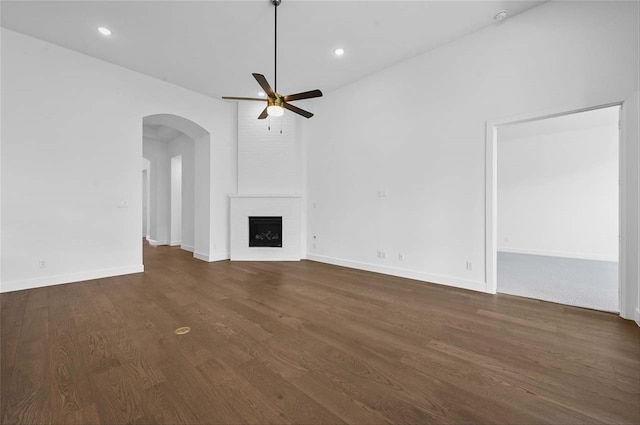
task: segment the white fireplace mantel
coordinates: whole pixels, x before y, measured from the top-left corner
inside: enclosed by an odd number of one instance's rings
[[[245,261],[297,261],[301,259],[302,253],[301,230],[301,208],[302,196],[295,194],[244,194],[240,195],[229,195],[230,203],[230,259]],[[283,223],[282,237],[283,241],[282,247],[249,247],[249,216],[281,216]]]

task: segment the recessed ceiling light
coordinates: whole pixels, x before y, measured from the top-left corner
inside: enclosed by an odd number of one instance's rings
[[[265,97],[266,95],[264,92],[260,91],[259,93],[258,91],[258,96],[261,97]]]
[[[508,11],[505,9],[498,11],[494,17],[494,20],[499,21],[501,21],[507,18],[508,14]]]
[[[337,48],[334,50],[334,54],[337,56],[341,56],[344,55],[345,52],[343,48]]]
[[[98,30],[102,35],[106,36],[110,36],[112,34],[110,30],[108,28],[104,27],[99,27]]]

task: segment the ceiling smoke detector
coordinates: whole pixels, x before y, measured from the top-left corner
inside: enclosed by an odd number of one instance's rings
[[[497,12],[494,17],[494,20],[499,21],[501,21],[507,18],[508,14],[508,10],[504,9]]]

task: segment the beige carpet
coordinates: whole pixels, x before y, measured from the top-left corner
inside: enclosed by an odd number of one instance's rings
[[[497,288],[498,292],[570,305],[611,312],[619,312],[618,281],[618,262],[599,261],[498,252],[497,259]]]

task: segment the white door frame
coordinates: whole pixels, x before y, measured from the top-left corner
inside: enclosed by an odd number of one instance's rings
[[[526,114],[508,118],[486,121],[486,161],[485,194],[485,274],[486,292],[494,294],[497,292],[497,195],[497,127],[506,125],[523,123],[616,106],[620,106],[619,121],[623,122],[623,111],[626,101],[616,101],[595,106],[590,106],[578,108],[569,108],[539,113]],[[626,318],[633,319],[633,312],[625,312],[625,306],[626,295],[627,229],[626,192],[627,188],[626,157],[626,139],[623,125],[621,124],[619,134],[619,258],[619,274],[618,278],[620,315]]]

